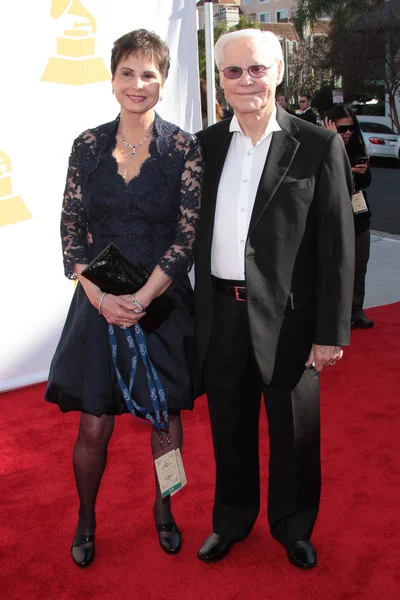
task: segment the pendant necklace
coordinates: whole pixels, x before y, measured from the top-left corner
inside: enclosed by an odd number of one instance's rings
[[[152,132],[152,126],[151,126],[145,137],[141,140],[138,144],[134,145],[129,144],[125,139],[121,127],[119,130],[123,144],[128,148],[131,149],[130,155],[135,157],[138,148],[148,139]]]

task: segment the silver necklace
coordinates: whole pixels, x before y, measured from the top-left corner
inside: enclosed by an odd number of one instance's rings
[[[152,132],[152,127],[151,127],[146,135],[138,144],[134,145],[129,144],[125,139],[121,127],[119,130],[121,137],[123,143],[126,147],[131,149],[130,155],[135,157],[137,149],[148,139]]]

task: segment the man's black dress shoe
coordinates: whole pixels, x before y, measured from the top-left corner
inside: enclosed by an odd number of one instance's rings
[[[89,567],[92,563],[94,559],[95,555],[95,547],[94,542],[95,538],[94,534],[87,534],[85,535],[77,535],[74,539],[71,548],[71,554],[74,561],[77,566],[81,568],[85,568]]]
[[[360,317],[362,318],[356,319],[357,320],[351,322],[351,329],[355,328],[366,329],[372,328],[374,325],[374,321],[366,318],[364,317]]]
[[[218,534],[212,533],[205,541],[199,550],[197,556],[199,559],[205,562],[210,563],[218,561],[226,557],[229,553],[231,549],[235,542],[223,536]]]
[[[316,552],[313,546],[310,541],[296,541],[289,544],[286,548],[288,557],[290,562],[296,567],[302,569],[309,569],[315,567],[317,563],[317,559]]]
[[[181,533],[175,522],[160,525],[156,525],[159,541],[161,547],[166,553],[171,554],[177,554],[181,548],[182,542]]]

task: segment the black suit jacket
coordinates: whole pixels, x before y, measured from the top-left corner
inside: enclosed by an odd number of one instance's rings
[[[351,206],[352,174],[343,143],[338,135],[322,128],[318,128],[290,115],[278,106],[277,119],[282,131],[274,132],[265,166],[258,187],[245,247],[245,273],[248,299],[247,306],[252,341],[256,357],[264,382],[268,385],[274,378],[285,379],[293,364],[302,370],[313,342],[324,345],[345,345],[349,343],[354,264],[354,230]],[[197,330],[200,359],[203,364],[210,340],[213,320],[213,290],[211,274],[211,250],[218,185],[232,136],[229,130],[230,120],[225,120],[198,133],[206,160],[200,224],[196,245],[195,266],[195,291]]]
[[[301,119],[308,122],[313,123],[315,126],[317,123],[317,121],[315,113],[313,112],[311,108],[309,108],[301,115]]]

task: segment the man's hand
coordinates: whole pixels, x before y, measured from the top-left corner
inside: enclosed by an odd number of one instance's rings
[[[308,368],[315,366],[316,371],[321,372],[324,367],[331,366],[335,364],[343,357],[343,350],[341,346],[329,346],[313,344],[308,360],[305,366]]]

